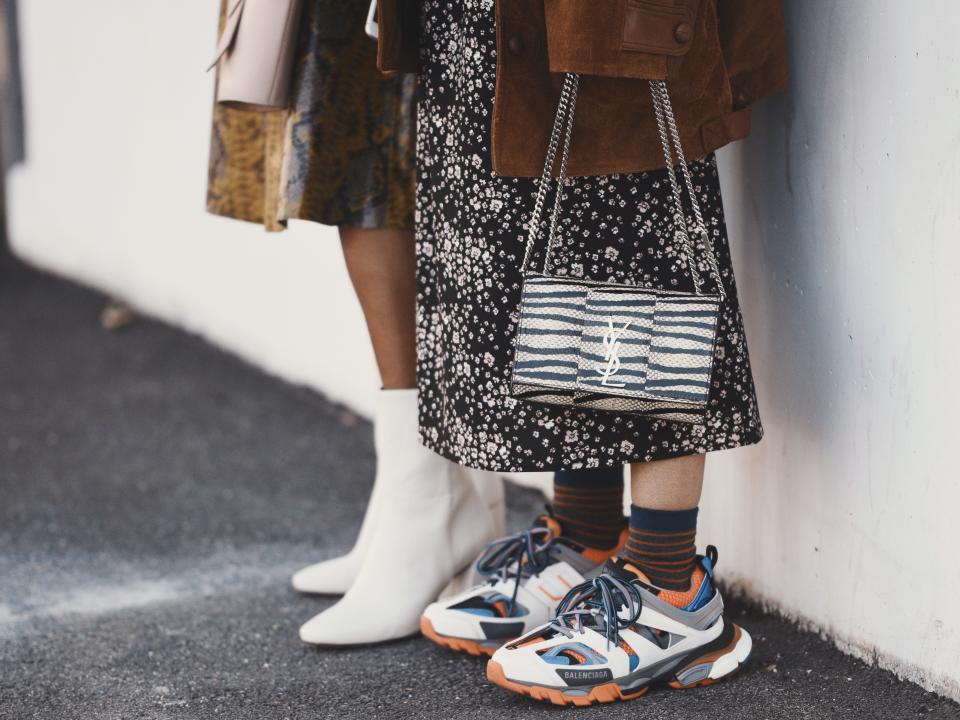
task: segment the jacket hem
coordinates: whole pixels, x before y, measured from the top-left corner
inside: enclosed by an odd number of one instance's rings
[[[750,133],[750,108],[744,108],[721,116],[701,124],[693,133],[683,138],[683,147],[688,159],[701,158],[732,142],[745,138]],[[591,176],[642,172],[664,169],[666,165],[657,145],[655,154],[648,158],[618,158],[603,162],[592,159],[584,163],[571,158],[568,169],[568,176]],[[540,177],[543,165],[533,165],[523,159],[510,159],[504,158],[499,146],[494,143],[492,155],[493,170],[498,175],[508,177]]]

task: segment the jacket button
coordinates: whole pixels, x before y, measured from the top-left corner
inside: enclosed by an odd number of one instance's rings
[[[674,30],[674,37],[677,42],[681,44],[686,44],[691,40],[692,34],[692,29],[690,25],[686,23],[679,23]]]
[[[511,54],[516,55],[521,55],[524,50],[524,43],[522,37],[518,35],[514,35],[509,38],[508,44],[508,48]]]

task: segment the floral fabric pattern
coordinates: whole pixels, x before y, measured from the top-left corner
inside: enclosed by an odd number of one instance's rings
[[[713,155],[691,163],[694,185],[718,257],[727,299],[721,310],[707,416],[703,424],[675,423],[626,414],[577,410],[514,400],[508,393],[518,323],[526,223],[531,217],[536,180],[495,176],[490,161],[490,129],[496,76],[494,0],[421,1],[421,98],[418,110],[417,258],[418,290],[417,332],[421,438],[426,446],[455,461],[490,470],[518,472],[621,465],[736,447],[760,441],[762,431],[724,221],[716,163]],[[673,219],[670,188],[665,171],[570,179],[561,209],[553,267],[556,274],[692,292],[692,282]],[[543,266],[544,239],[533,254],[532,267]],[[706,261],[697,260],[702,276],[709,277]]]

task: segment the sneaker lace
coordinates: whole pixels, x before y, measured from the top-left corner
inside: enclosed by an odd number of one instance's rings
[[[603,631],[609,649],[610,645],[619,643],[619,632],[638,622],[642,608],[642,599],[639,588],[632,583],[610,575],[604,574],[573,587],[560,602],[555,619],[550,623],[550,628],[572,640],[574,633],[582,634],[588,624],[592,624]],[[625,616],[620,614],[620,608],[626,608]]]
[[[513,578],[515,582],[508,606],[508,616],[512,614],[516,606],[516,599],[521,582],[526,578],[537,575],[549,565],[548,550],[555,540],[553,533],[548,527],[535,527],[494,541],[484,547],[476,562],[476,570],[492,584]]]

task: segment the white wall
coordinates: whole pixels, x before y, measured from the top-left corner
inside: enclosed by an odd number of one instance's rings
[[[960,570],[955,559],[960,479],[952,461],[953,412],[960,400],[953,376],[960,347],[954,290],[960,283],[958,150],[960,146],[960,56],[955,37],[960,8],[930,0],[907,4],[891,0],[821,0],[788,3],[794,81],[791,93],[758,107],[752,139],[722,153],[726,202],[767,437],[758,447],[712,457],[702,516],[703,538],[721,546],[721,572],[755,596],[824,630],[849,649],[942,693],[960,698]],[[128,298],[144,310],[191,329],[284,377],[311,385],[363,411],[369,410],[377,376],[333,232],[297,223],[286,235],[266,235],[251,226],[206,216],[203,209],[212,79],[201,72],[213,48],[216,1],[176,0],[160,3],[101,0],[91,3],[33,0],[22,5],[29,124],[29,163],[10,180],[14,248],[33,262]]]
[[[202,334],[271,371],[320,388],[336,399],[369,411],[377,385],[377,375],[359,310],[345,273],[336,232],[313,223],[292,223],[289,232],[269,235],[254,225],[206,215],[204,207],[214,77],[204,72],[215,47],[218,0],[169,0],[159,3],[125,0],[82,2],[30,0],[21,4],[28,120],[28,164],[16,171],[10,181],[11,233],[15,249],[30,260],[133,301],[144,310]]]
[[[791,92],[757,109],[752,138],[722,155],[729,227],[738,244],[735,256],[767,436],[757,448],[715,457],[704,503],[706,534],[721,547],[721,568],[755,595],[811,621],[850,648],[941,692],[960,698],[960,567],[958,563],[960,480],[955,457],[959,395],[955,379],[960,351],[957,292],[960,282],[960,58],[956,37],[960,10],[954,2],[824,1],[787,2],[793,79]]]

